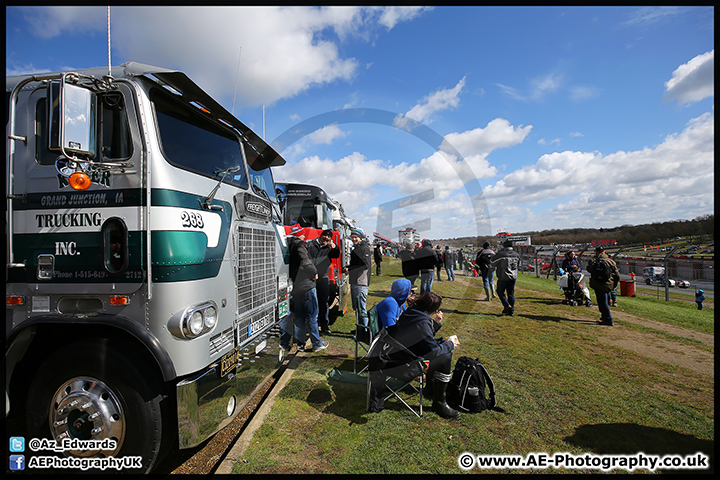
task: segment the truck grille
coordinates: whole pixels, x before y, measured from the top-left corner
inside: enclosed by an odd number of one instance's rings
[[[267,230],[241,225],[238,229],[238,263],[237,267],[238,283],[238,317],[242,317],[246,313],[260,307],[269,302],[275,303],[277,296],[277,285],[275,271],[275,234],[273,230]]]

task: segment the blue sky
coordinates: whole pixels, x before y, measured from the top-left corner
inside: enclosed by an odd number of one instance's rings
[[[366,232],[378,231],[397,239],[396,231],[410,225],[418,226],[422,237],[433,239],[578,227],[613,227],[691,218],[714,213],[714,7],[337,7],[333,8],[219,7],[111,7],[111,64],[134,61],[183,71],[224,106],[280,150],[288,164],[274,170],[275,180],[315,184],[324,188]],[[107,7],[6,7],[6,71],[8,75],[108,65]]]

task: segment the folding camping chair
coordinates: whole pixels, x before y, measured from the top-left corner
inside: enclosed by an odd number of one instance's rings
[[[367,369],[367,365],[359,372],[357,370],[358,361],[365,359],[369,350],[371,344],[374,338],[379,332],[380,328],[377,313],[376,304],[373,307],[367,311],[367,317],[363,318],[367,321],[364,322],[360,312],[356,312],[356,329],[354,337],[355,345],[355,352],[353,373],[361,373]]]
[[[384,407],[384,402],[394,396],[413,413],[418,417],[422,419],[423,412],[422,397],[423,399],[424,378],[427,368],[423,358],[414,354],[401,343],[394,338],[383,328],[375,337],[368,352],[368,366],[366,412],[380,412]],[[400,391],[408,393],[413,396],[417,394],[419,399],[417,407],[413,407],[400,396]]]

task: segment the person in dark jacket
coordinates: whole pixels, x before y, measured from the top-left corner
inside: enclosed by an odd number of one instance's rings
[[[441,270],[443,266],[443,255],[440,249],[440,246],[436,246],[434,252],[435,250],[436,262],[435,264],[436,272],[433,277],[439,282],[442,282],[441,275]]]
[[[320,339],[317,320],[318,312],[318,305],[316,289],[317,269],[309,257],[305,240],[305,229],[297,223],[291,227],[290,236],[288,236],[288,243],[290,252],[289,265],[289,273],[293,283],[293,287],[291,295],[294,309],[294,333],[298,352],[305,350],[306,336],[306,329],[310,336],[313,353],[327,348],[329,343]],[[289,351],[289,342],[285,336],[284,342],[281,338],[281,346],[285,351]]]
[[[490,247],[490,243],[486,240],[483,244],[483,249],[477,254],[475,263],[478,267],[481,277],[482,275],[484,289],[486,296],[485,301],[490,301],[491,298],[495,298],[494,281],[494,275],[491,260],[495,253]]]
[[[366,302],[370,280],[371,258],[371,251],[363,232],[357,228],[351,231],[350,238],[354,245],[350,255],[350,260],[349,265],[345,270],[349,275],[349,281],[351,289],[351,298],[353,310],[359,313],[361,319],[367,322],[367,315]]]
[[[392,331],[392,336],[416,355],[430,361],[427,377],[430,383],[433,396],[432,410],[444,418],[456,418],[461,414],[448,405],[446,399],[447,386],[451,378],[451,370],[452,356],[454,349],[458,344],[457,337],[453,336],[448,339],[440,339],[433,337],[441,327],[443,315],[440,309],[442,302],[442,298],[433,292],[427,292],[420,295],[415,301],[412,306],[406,309],[399,317],[396,330]]]
[[[376,267],[376,276],[381,276],[382,251],[381,250],[382,246],[376,245],[373,252],[374,260]]]
[[[404,249],[400,251],[399,256],[401,261],[402,275],[407,279],[414,285],[414,283],[419,276],[419,271],[412,247],[408,244]]]
[[[445,250],[442,254],[442,257],[446,272],[449,281],[455,281],[455,273],[454,275],[455,261],[456,257],[454,252],[449,249],[449,246],[445,246]]]
[[[307,242],[308,255],[315,265],[318,273],[318,278],[316,282],[316,289],[318,300],[318,323],[320,334],[329,334],[329,307],[328,309],[330,289],[328,273],[332,260],[340,257],[340,249],[334,242],[332,238],[333,234],[332,230],[328,229],[323,231],[319,237],[311,241]]]
[[[520,259],[519,255],[512,247],[512,241],[506,240],[503,244],[503,248],[491,258],[491,264],[497,273],[498,278],[497,285],[497,293],[504,307],[502,314],[512,316],[514,315],[515,300],[514,291]]]
[[[438,262],[438,258],[430,240],[424,239],[422,242],[422,247],[414,253],[420,272],[421,283],[420,288],[420,293],[430,292],[432,290],[432,286],[434,275],[434,271]]]
[[[601,316],[598,324],[611,326],[614,324],[610,307],[610,292],[617,287],[620,280],[619,272],[615,263],[604,251],[602,245],[595,248],[595,257],[588,262],[587,270],[591,274],[590,283],[590,287],[595,290],[598,306]],[[600,262],[605,262],[607,267],[607,273],[602,273],[605,269],[600,266]]]

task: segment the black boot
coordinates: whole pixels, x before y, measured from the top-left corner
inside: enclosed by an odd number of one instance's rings
[[[436,371],[436,378],[434,379],[433,392],[433,397],[432,410],[443,418],[455,419],[460,416],[460,412],[454,409],[447,404],[446,397],[446,392],[450,376],[449,374],[440,374]]]

